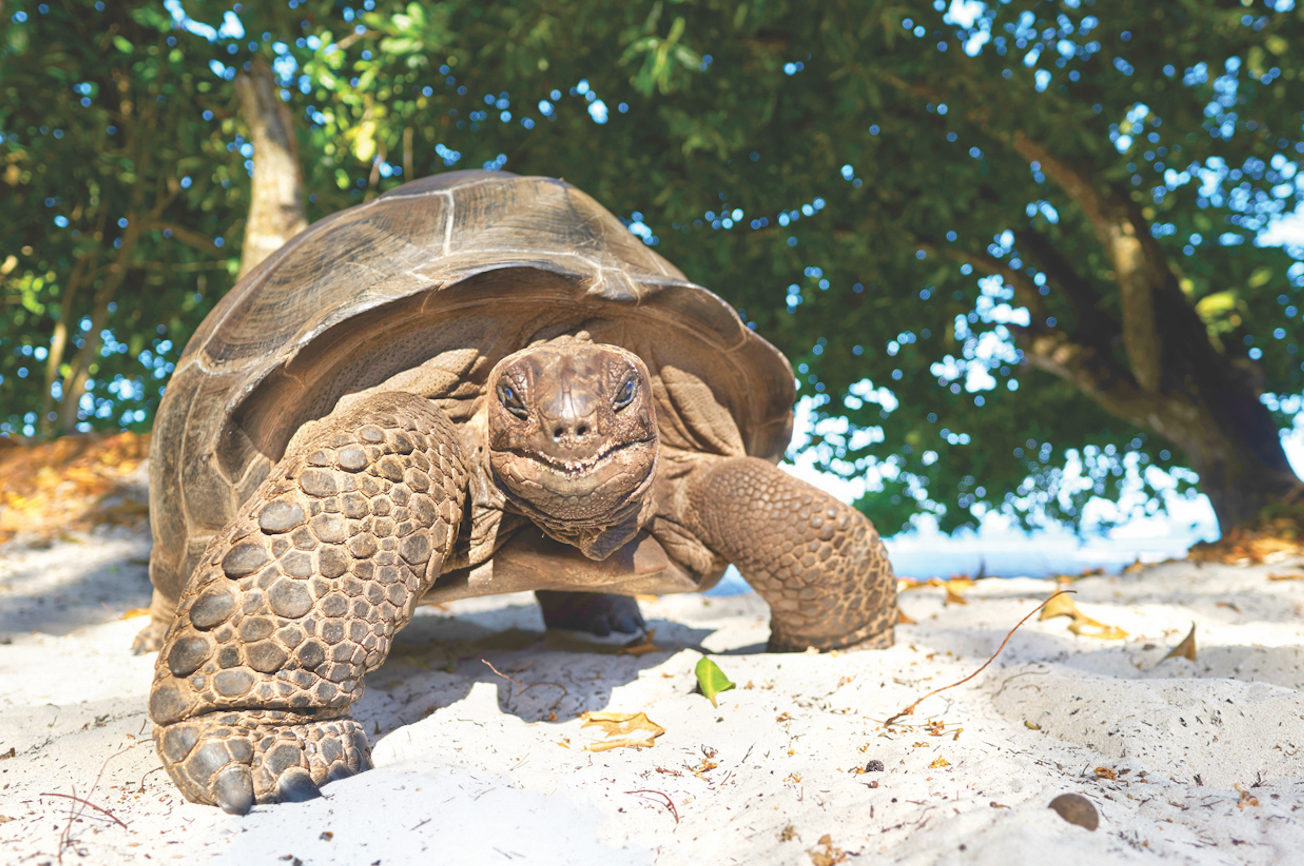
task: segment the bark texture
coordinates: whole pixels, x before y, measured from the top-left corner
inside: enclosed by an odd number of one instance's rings
[[[287,104],[279,98],[272,71],[262,59],[252,61],[249,71],[235,78],[242,117],[250,131],[254,150],[255,168],[252,181],[251,204],[245,228],[239,277],[246,274],[295,235],[307,227],[302,177],[299,165],[291,115]]]

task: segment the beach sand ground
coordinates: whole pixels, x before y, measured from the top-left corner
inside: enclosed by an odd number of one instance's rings
[[[957,604],[938,586],[903,592],[900,607],[918,624],[900,626],[892,650],[818,655],[766,655],[768,610],[756,595],[663,597],[642,604],[659,649],[633,656],[542,629],[541,617],[527,594],[471,600],[420,612],[354,711],[371,734],[376,770],[326,786],[321,800],[257,808],[244,818],[185,802],[159,767],[145,710],[154,659],[128,652],[141,620],[123,614],[148,603],[148,535],[117,529],[64,538],[43,549],[12,542],[0,549],[0,857],[4,864],[168,862],[254,864],[817,864],[1276,864],[1304,863],[1304,581],[1269,578],[1300,573],[1293,563],[1245,567],[1168,563],[1125,575],[1092,576],[1073,583],[1079,611],[1128,635],[1116,641],[1072,633],[1069,617],[1028,621],[992,665],[969,682],[928,699],[888,730],[883,722],[928,691],[972,674],[997,648],[1015,623],[1056,589],[1053,581],[1017,578],[980,580]],[[645,715],[665,730],[652,747],[589,751],[604,735],[580,716],[601,711]],[[718,709],[695,691],[694,666],[707,653],[739,687],[720,694]],[[1068,822],[1047,805],[1064,793],[1081,794],[1099,816],[1095,831]],[[1195,625],[1196,657],[1163,659]]]

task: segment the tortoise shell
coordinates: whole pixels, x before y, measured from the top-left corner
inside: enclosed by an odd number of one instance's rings
[[[747,328],[724,300],[694,283],[631,234],[619,220],[580,190],[559,180],[478,170],[447,173],[408,183],[366,203],[322,219],[294,238],[243,279],[208,315],[181,355],[157,413],[151,450],[152,582],[167,597],[177,599],[205,547],[260,485],[301,426],[330,413],[341,397],[369,389],[405,390],[404,372],[423,367],[424,393],[462,426],[483,422],[484,382],[498,360],[537,341],[585,329],[596,342],[617,344],[641,356],[651,374],[663,450],[756,456],[778,462],[790,440],[795,389],[791,367],[778,350]]]

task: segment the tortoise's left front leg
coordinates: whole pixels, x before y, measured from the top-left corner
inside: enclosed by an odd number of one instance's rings
[[[799,651],[811,646],[824,650],[854,646],[877,648],[891,646],[897,615],[895,577],[878,533],[863,514],[824,492],[789,475],[764,460],[748,457],[720,459],[702,466],[689,477],[688,525],[708,547],[733,563],[772,609],[770,651]]]
[[[347,715],[351,704],[363,695],[362,675],[383,663],[395,632],[408,622],[421,595],[440,573],[443,560],[457,536],[468,478],[467,460],[452,421],[441,411],[415,395],[393,393],[370,396],[328,416],[294,452],[286,456],[226,529],[213,540],[191,579],[160,651],[150,703],[155,741],[165,769],[189,799],[243,814],[254,804],[303,799],[319,795],[319,785],[371,766],[365,731]]]

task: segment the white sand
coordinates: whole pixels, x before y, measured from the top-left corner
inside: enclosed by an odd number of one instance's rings
[[[843,850],[853,863],[1075,864],[1304,862],[1304,667],[1304,583],[1266,580],[1291,568],[1163,565],[1139,574],[1084,579],[1075,586],[1082,611],[1131,634],[1124,642],[1075,636],[1064,618],[1026,624],[994,664],[968,684],[927,700],[907,722],[945,721],[941,737],[921,727],[883,730],[880,722],[928,690],[968,675],[995,649],[1012,625],[1054,588],[1044,580],[987,580],[968,593],[968,605],[944,605],[941,588],[904,593],[901,607],[920,624],[901,627],[890,651],[817,656],[764,654],[768,613],[757,597],[669,597],[643,605],[662,651],[635,657],[572,651],[565,642],[506,630],[542,630],[528,595],[475,600],[420,614],[389,663],[373,675],[356,714],[372,734],[376,770],[326,787],[324,799],[257,809],[243,819],[184,802],[158,767],[145,710],[153,658],[130,656],[127,646],[143,621],[121,615],[147,603],[146,537],[99,534],[36,551],[11,543],[0,555],[0,753],[15,751],[0,763],[0,863],[137,862],[359,864],[427,863],[686,864],[833,862]],[[575,718],[583,711],[644,712],[667,731],[651,749],[583,750],[601,736]],[[739,685],[714,708],[694,691],[693,667],[705,649]],[[1094,833],[1064,821],[1046,805],[1063,792],[1080,792],[1095,804],[1101,823]],[[1159,660],[1196,626],[1199,658]],[[492,673],[481,657],[529,687],[525,692]],[[52,794],[77,794],[113,817]],[[885,771],[856,774],[870,759],[883,762]]]

